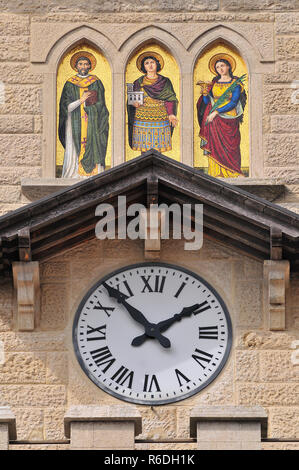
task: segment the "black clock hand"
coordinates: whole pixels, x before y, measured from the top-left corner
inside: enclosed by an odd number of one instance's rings
[[[183,317],[187,317],[196,312],[200,305],[198,304],[191,305],[193,306],[183,308],[181,312],[178,314],[176,314],[170,318],[166,320],[162,321],[155,325],[157,329],[161,332],[165,331],[174,323],[181,320]],[[147,335],[143,334],[133,339],[132,344],[134,346],[138,346],[142,344],[147,339]]]
[[[126,299],[126,295],[121,293],[118,289],[113,288],[104,282],[103,285],[108,292],[109,296],[116,299],[120,303],[124,306],[134,320],[140,323],[144,326],[145,330],[145,336],[156,338],[164,348],[169,348],[171,345],[169,339],[163,336],[158,328],[156,328],[156,325],[149,322],[141,312],[134,307],[127,303]]]

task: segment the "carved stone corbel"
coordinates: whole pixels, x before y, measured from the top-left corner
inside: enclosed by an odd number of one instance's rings
[[[269,330],[284,330],[285,328],[286,295],[289,285],[290,275],[290,264],[288,260],[281,260],[277,261],[273,260],[264,260],[264,301],[265,309],[268,320]]]
[[[19,331],[32,331],[39,324],[40,310],[40,288],[39,265],[38,261],[31,262],[13,262],[13,269],[14,293],[14,316],[16,329]]]
[[[144,252],[144,259],[160,259],[161,241],[161,232],[162,220],[164,216],[163,212],[157,208],[150,207],[152,209],[147,209],[140,214],[141,218],[141,223],[143,227],[145,237]]]

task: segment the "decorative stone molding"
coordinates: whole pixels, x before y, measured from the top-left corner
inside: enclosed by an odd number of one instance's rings
[[[157,209],[150,208],[140,214],[142,223],[145,230],[144,256],[145,259],[160,259],[161,241],[161,228],[165,214]]]
[[[261,438],[267,436],[267,413],[262,407],[258,406],[247,407],[239,406],[199,406],[191,409],[190,420],[190,437],[197,437],[198,450],[261,450]]]
[[[74,406],[69,409],[64,417],[65,435],[71,440],[70,445],[71,450],[87,449],[91,450],[113,450],[117,449],[126,450],[135,448],[135,436],[142,432],[142,423],[140,414],[134,406],[124,406],[120,405],[112,406],[91,406]]]
[[[288,260],[264,260],[264,306],[268,324],[270,330],[285,330],[285,321],[286,299],[287,291],[289,286],[290,274],[290,264]]]
[[[40,289],[39,266],[39,262],[13,262],[13,276],[15,293],[14,304],[14,313],[16,329],[19,331],[32,331],[39,324],[40,308]]]
[[[16,431],[16,419],[10,408],[8,406],[0,407],[0,450],[8,450],[9,440],[16,440],[17,436]]]

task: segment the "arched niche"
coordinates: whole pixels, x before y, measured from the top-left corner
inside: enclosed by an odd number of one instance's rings
[[[195,103],[197,104],[194,115],[194,167],[214,177],[230,177],[249,176],[250,162],[250,144],[249,121],[250,114],[249,105],[249,77],[247,65],[237,49],[227,42],[218,40],[213,42],[206,47],[197,58],[194,68],[194,75],[193,82]],[[235,78],[245,77],[240,85],[242,92],[237,107],[217,117],[213,124],[206,122],[207,113],[202,114],[205,108],[202,95],[203,83],[214,83],[211,93],[215,95],[226,92],[227,88],[233,85],[235,79],[231,77],[231,83],[225,84],[217,82],[215,67],[211,67],[214,58],[227,60],[233,64],[232,74]],[[231,94],[222,105],[229,104]],[[201,103],[199,119],[197,109]],[[206,99],[210,101],[210,93]],[[236,143],[240,136],[240,143]]]
[[[248,96],[247,105],[249,110],[249,149],[250,155],[249,172],[249,176],[255,178],[262,178],[264,174],[263,149],[263,130],[262,126],[263,106],[263,75],[274,72],[274,64],[273,60],[265,60],[258,47],[258,38],[255,38],[253,34],[249,35],[236,30],[232,27],[217,25],[207,30],[201,35],[194,39],[187,50],[193,56],[193,71],[200,56],[211,46],[215,44],[223,43],[238,53],[246,65],[248,72]],[[194,113],[196,113],[196,97],[193,92]],[[193,135],[193,144],[196,137],[197,136]],[[272,57],[270,51],[268,55]]]
[[[144,100],[137,110],[129,104],[129,95],[127,89],[125,99],[128,104],[126,108],[125,133],[125,160],[128,161],[144,152],[153,148],[178,161],[181,161],[181,86],[179,65],[170,50],[160,42],[153,40],[147,40],[133,50],[128,59],[125,70],[125,84],[134,84],[134,90],[137,85],[139,92],[144,93],[140,99]],[[162,67],[161,71],[158,71],[158,79],[151,80],[145,71],[140,69],[138,58],[146,54],[156,57]],[[176,116],[177,122],[173,120],[172,116]],[[148,95],[147,90],[153,95]],[[160,79],[161,85],[158,85]]]
[[[60,102],[65,84],[70,82],[72,87],[78,91],[82,95],[85,89],[87,92],[92,83],[96,83],[95,78],[98,79],[103,87],[103,96],[98,97],[98,101],[103,101],[103,107],[107,108],[108,116],[106,110],[104,115],[105,123],[101,123],[101,127],[105,124],[108,129],[105,133],[107,136],[107,142],[104,149],[99,149],[105,161],[105,165],[106,169],[111,167],[111,130],[112,100],[112,75],[110,66],[108,61],[99,48],[86,41],[80,41],[67,50],[60,60],[57,70],[56,93],[56,130],[56,177],[70,177],[74,178],[84,176],[92,176],[100,172],[100,166],[97,164],[90,172],[86,172],[83,168],[80,161],[84,156],[84,152],[88,137],[87,138],[88,126],[93,122],[83,103],[78,109],[78,120],[81,116],[81,150],[78,156],[78,169],[70,175],[70,172],[65,175],[62,172],[63,164],[65,157],[65,149],[59,137],[60,107]],[[81,56],[91,56],[94,60],[89,76],[84,79],[78,80],[78,70],[74,70],[74,64],[72,64],[72,58],[82,52]],[[99,116],[103,116],[101,107],[98,112]]]

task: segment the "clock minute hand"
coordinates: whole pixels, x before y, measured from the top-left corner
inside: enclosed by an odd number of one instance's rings
[[[114,288],[110,286],[104,282],[103,285],[108,292],[109,296],[116,299],[120,303],[124,306],[134,320],[140,323],[144,326],[145,330],[145,336],[156,338],[160,343],[163,347],[168,348],[170,347],[170,343],[169,339],[163,336],[158,328],[156,328],[156,325],[149,322],[141,312],[131,305],[127,303],[125,294],[122,294],[119,290]]]
[[[200,305],[199,304],[195,304],[189,307],[184,307],[180,313],[176,314],[170,318],[166,320],[162,321],[157,324],[156,323],[156,327],[160,332],[164,332],[166,330],[174,323],[181,320],[183,317],[187,317],[191,315],[192,313],[196,313],[196,311]],[[132,344],[134,346],[138,346],[142,344],[147,339],[147,335],[143,334],[133,339]]]

